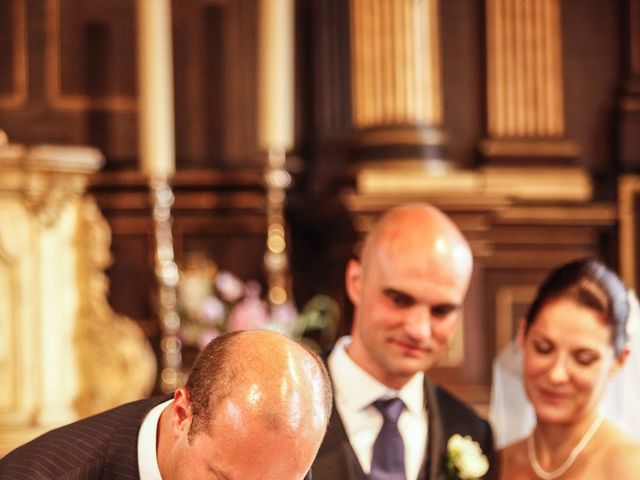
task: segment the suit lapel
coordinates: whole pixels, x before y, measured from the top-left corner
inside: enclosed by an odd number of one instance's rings
[[[356,459],[338,412],[334,405],[326,434],[313,465],[313,478],[322,479],[327,479],[331,478],[355,480],[355,478],[350,467]]]
[[[427,480],[440,480],[446,478],[442,462],[445,452],[445,445],[443,421],[435,392],[435,386],[425,378],[425,399],[428,416],[428,443],[426,460],[428,464]]]

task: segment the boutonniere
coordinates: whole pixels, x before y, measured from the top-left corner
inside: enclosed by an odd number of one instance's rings
[[[483,453],[478,443],[474,441],[468,436],[462,436],[459,434],[454,434],[449,439],[447,445],[447,462],[446,467],[450,480],[476,480],[482,477],[488,471],[489,465],[488,459]]]

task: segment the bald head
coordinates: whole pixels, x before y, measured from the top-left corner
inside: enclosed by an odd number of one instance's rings
[[[461,278],[468,278],[472,272],[473,258],[469,245],[461,232],[451,219],[438,209],[428,204],[410,204],[388,210],[380,219],[365,241],[361,257],[362,267],[366,270],[373,260],[381,251],[396,258],[406,258],[412,261],[423,260],[451,271],[451,273]]]
[[[226,408],[233,408],[244,417],[262,420],[274,429],[284,428],[293,431],[306,427],[305,422],[310,423],[313,428],[322,430],[326,427],[331,407],[331,394],[330,383],[323,363],[317,356],[296,342],[280,334],[268,331],[252,331],[236,332],[220,337],[209,344],[196,361],[187,384],[193,415],[190,437],[207,427],[219,412],[221,405],[226,402]]]
[[[194,478],[218,478],[233,479],[260,478],[266,480],[301,480],[309,469],[326,431],[332,403],[330,382],[325,367],[317,356],[286,336],[267,331],[246,331],[223,335],[209,344],[197,359],[185,387],[176,390],[172,403],[164,409],[159,422],[157,453],[161,477],[176,480],[190,480]]]
[[[437,208],[425,204],[410,204],[387,211],[365,240],[360,261],[353,260],[348,263],[346,274],[347,292],[354,306],[351,343],[346,351],[355,362],[372,376],[389,387],[399,389],[418,372],[428,370],[442,357],[454,334],[472,272],[472,255],[468,243],[454,223]]]

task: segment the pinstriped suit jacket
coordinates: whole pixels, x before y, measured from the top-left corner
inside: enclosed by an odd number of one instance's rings
[[[16,449],[0,460],[0,480],[88,480],[97,479],[120,480],[138,480],[137,442],[138,432],[146,413],[152,408],[171,397],[157,397],[126,404],[116,408],[51,431]]]

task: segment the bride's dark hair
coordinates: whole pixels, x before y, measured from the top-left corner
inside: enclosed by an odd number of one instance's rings
[[[553,270],[540,287],[526,317],[526,333],[532,325],[540,311],[548,302],[561,298],[569,298],[581,305],[601,313],[612,327],[612,344],[617,356],[621,353],[627,341],[626,325],[629,312],[629,307],[626,287],[618,276],[599,260],[592,258],[583,258],[565,264]]]

